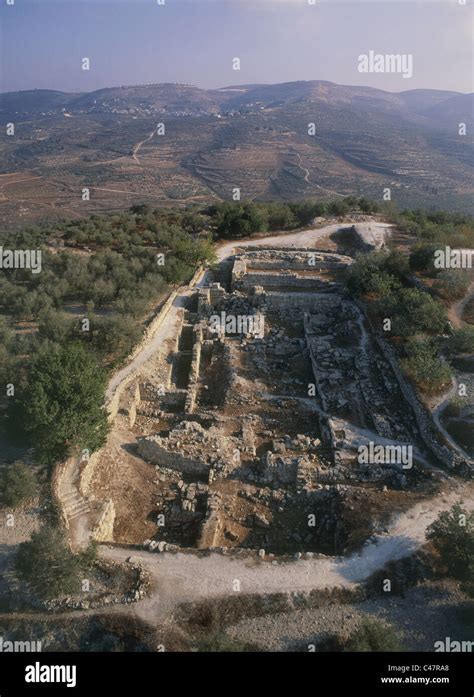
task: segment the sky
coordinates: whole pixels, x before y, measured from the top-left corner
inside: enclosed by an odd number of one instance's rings
[[[341,84],[370,86],[395,92],[420,88],[473,92],[472,49],[474,0],[260,0],[163,0],[121,0],[0,0],[0,92],[41,88],[77,92],[85,92],[111,86],[171,82],[187,83],[206,88],[255,83],[274,83],[298,80],[329,80]],[[412,56],[413,75],[405,79],[401,73],[358,72],[359,55],[368,55],[370,51],[380,54],[406,54]],[[90,70],[82,70],[82,58],[89,58]],[[240,70],[233,70],[233,58],[240,58]]]

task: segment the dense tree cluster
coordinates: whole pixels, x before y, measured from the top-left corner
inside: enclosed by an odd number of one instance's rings
[[[143,322],[160,303],[169,287],[186,282],[199,264],[210,263],[214,259],[210,232],[203,229],[203,216],[197,213],[152,210],[145,206],[136,206],[130,212],[89,218],[59,225],[28,228],[14,234],[0,233],[0,243],[4,249],[41,250],[41,273],[32,273],[30,269],[9,269],[0,274],[0,379],[4,398],[6,385],[13,384],[16,392],[7,399],[7,426],[11,435],[21,436],[21,442],[33,445],[39,461],[50,463],[67,456],[73,448],[88,448],[91,452],[103,444],[106,431],[105,415],[102,408],[106,375],[102,368],[110,368],[125,358],[140,338]]]
[[[447,317],[445,307],[428,292],[411,286],[408,281],[408,265],[406,257],[395,251],[387,252],[382,251],[366,255],[360,255],[351,266],[347,283],[349,291],[356,297],[364,298],[369,304],[371,311],[376,315],[379,326],[388,318],[391,323],[387,337],[398,337],[402,340],[401,353],[401,365],[410,379],[425,393],[437,393],[450,383],[452,372],[450,366],[439,356],[438,337],[443,334],[447,326]]]
[[[453,300],[461,297],[465,294],[470,281],[468,270],[460,269],[449,269],[437,268],[435,262],[435,251],[448,247],[452,249],[474,249],[474,226],[472,216],[440,211],[433,213],[417,210],[415,211],[406,211],[394,217],[394,222],[409,233],[415,236],[418,241],[412,248],[409,259],[411,271],[419,272],[428,277],[436,279],[433,288],[440,297],[447,300]]]
[[[190,213],[181,216],[149,211],[144,207],[136,207],[136,211],[69,222],[57,227],[28,228],[18,233],[0,235],[0,244],[6,249],[42,249],[42,273],[33,274],[29,269],[12,269],[0,274],[0,380],[16,374],[18,360],[36,354],[45,339],[59,343],[74,340],[82,341],[108,365],[112,365],[126,356],[139,337],[141,321],[164,294],[169,286],[182,283],[189,279],[198,264],[213,260],[212,244],[208,232],[189,232],[199,228],[199,217]],[[90,331],[84,332],[81,320],[89,319]]]
[[[392,319],[392,334],[406,338],[421,332],[432,334],[440,334],[446,326],[447,317],[444,307],[428,293],[418,288],[411,287],[407,284],[405,263],[398,252],[376,252],[366,255],[359,255],[350,268],[347,285],[350,292],[357,297],[367,297],[374,302],[374,307],[380,317]]]
[[[435,243],[437,247],[441,244],[447,244],[453,247],[474,247],[474,235],[473,218],[470,214],[454,213],[444,211],[428,212],[424,210],[416,209],[391,214],[391,221],[410,234],[416,237],[423,244]]]
[[[79,302],[99,308],[112,305],[115,312],[137,316],[146,304],[164,290],[167,284],[179,284],[191,276],[197,263],[209,260],[212,256],[212,248],[209,238],[192,236],[176,225],[161,227],[148,225],[138,216],[121,214],[119,221],[116,216],[100,218],[95,216],[88,220],[70,222],[60,234],[55,230],[44,230],[40,241],[38,231],[29,231],[25,241],[7,237],[1,242],[5,248],[32,248],[38,245],[42,247],[42,273],[32,274],[28,269],[15,269],[0,275],[0,286],[2,310],[20,320],[36,319],[43,310],[62,310],[68,303]]]
[[[438,268],[435,262],[435,253],[440,250],[469,249],[474,248],[474,224],[472,216],[440,211],[431,213],[420,210],[391,213],[391,221],[414,237],[416,241],[407,255],[399,251],[381,252],[360,256],[352,266],[347,280],[350,293],[367,301],[380,322],[385,318],[391,318],[390,336],[400,338],[402,366],[412,381],[423,391],[427,393],[440,391],[449,384],[452,372],[448,363],[440,357],[441,337],[446,331],[451,331],[452,335],[446,346],[449,357],[473,351],[472,329],[468,328],[454,332],[449,329],[445,304],[464,297],[471,281],[470,269]],[[425,290],[413,286],[415,273],[425,281]]]
[[[226,202],[213,205],[208,210],[209,219],[208,223],[209,227],[217,238],[237,238],[246,237],[256,233],[277,230],[290,230],[309,225],[317,217],[338,217],[353,212],[374,213],[379,210],[379,205],[366,199],[352,196],[338,199],[328,202],[303,201],[299,202]]]

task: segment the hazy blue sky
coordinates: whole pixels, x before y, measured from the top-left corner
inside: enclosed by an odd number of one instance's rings
[[[272,83],[296,80],[323,79],[345,84],[363,84],[395,91],[426,87],[472,92],[472,0],[463,5],[457,0],[378,0],[362,2],[358,0],[322,0],[311,6],[307,0],[167,0],[163,7],[154,0],[16,0],[11,7],[1,0],[1,56],[0,91],[37,88],[46,88],[70,91],[88,91],[107,86],[165,82],[183,82],[209,87],[260,82]],[[409,80],[393,74],[358,73],[357,57],[372,50],[379,53],[408,53],[413,55],[413,77]],[[88,72],[81,69],[82,57],[90,58],[92,68]],[[233,57],[241,58],[241,71],[232,70]]]

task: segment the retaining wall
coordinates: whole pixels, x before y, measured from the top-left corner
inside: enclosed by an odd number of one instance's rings
[[[470,466],[474,464],[472,460],[467,460],[463,452],[447,441],[444,435],[438,428],[431,415],[419,400],[413,387],[402,372],[396,352],[374,328],[361,303],[356,302],[356,304],[363,313],[370,325],[373,336],[384,356],[389,363],[396,377],[403,396],[414,412],[415,418],[422,440],[435,456],[445,465],[452,468],[465,462]],[[437,440],[436,435],[442,440],[443,445]]]
[[[158,312],[145,329],[142,339],[126,360],[127,365],[145,348],[165,319],[177,296],[179,291],[173,291],[161,307]],[[106,401],[109,420],[112,424],[118,413],[122,396],[125,389],[138,377],[140,370],[136,369],[127,374],[117,386],[111,398]],[[69,522],[63,507],[60,492],[61,481],[69,462],[65,461],[56,465],[52,475],[52,497],[58,504],[60,515],[65,528],[69,531]],[[81,495],[87,497],[95,467],[99,461],[102,450],[100,450],[92,454],[80,471],[78,489]],[[96,534],[101,534],[100,530],[112,526],[109,539],[113,540],[113,518],[110,505],[106,503],[103,513],[105,520],[101,518],[97,521],[95,530]],[[191,289],[201,280],[205,273],[205,269],[199,266],[188,285]],[[135,393],[135,410],[140,398],[138,389]],[[129,417],[133,419],[133,406]],[[114,502],[109,500],[112,507]]]
[[[171,451],[164,448],[153,436],[142,438],[138,439],[138,452],[141,457],[152,464],[178,471],[195,475],[200,474],[206,475],[208,473],[210,466],[206,465],[199,461],[185,456],[178,451]]]
[[[165,302],[156,316],[148,326],[142,339],[124,363],[128,364],[133,361],[140,352],[146,348],[156,332],[162,324],[172,306],[174,301],[178,295],[178,291],[173,291],[169,297]],[[109,421],[113,422],[118,413],[121,398],[125,389],[140,373],[140,368],[130,372],[119,384],[107,404],[109,415]]]

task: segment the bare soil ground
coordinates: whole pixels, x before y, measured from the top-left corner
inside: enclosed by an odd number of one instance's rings
[[[115,426],[110,436],[106,447],[101,456],[100,464],[96,467],[91,489],[98,499],[113,498],[116,514],[114,529],[114,537],[116,541],[124,543],[140,542],[153,536],[156,531],[156,522],[152,520],[152,513],[155,507],[153,493],[156,489],[154,467],[135,455],[126,446],[133,443],[136,437],[135,433],[129,429],[124,418],[119,416],[115,422]]]

